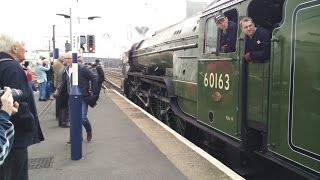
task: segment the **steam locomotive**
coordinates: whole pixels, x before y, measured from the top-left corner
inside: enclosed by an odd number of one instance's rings
[[[256,178],[261,174],[264,179],[320,179],[320,141],[316,139],[320,137],[320,73],[320,30],[320,0],[216,0],[202,13],[155,32],[153,36],[134,44],[127,53],[127,58],[124,62],[129,65],[129,69],[125,72],[124,93],[127,97],[176,131],[207,151],[247,179]],[[239,21],[246,16],[252,17],[256,25],[263,27],[272,33],[270,59],[262,63],[245,63],[244,58],[244,36],[239,26]],[[236,52],[223,53],[220,48],[220,33],[212,17],[218,13],[223,13],[228,19],[238,23]]]

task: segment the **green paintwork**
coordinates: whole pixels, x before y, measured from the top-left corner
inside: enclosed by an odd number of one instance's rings
[[[197,111],[196,112],[197,100],[197,84],[195,83],[186,82],[182,81],[173,81],[174,88],[175,94],[177,97],[178,102],[181,109],[188,114],[193,116],[196,117]]]
[[[192,57],[190,58],[189,58],[185,56],[177,56],[178,52],[177,52],[175,57],[174,58],[173,62],[175,66],[173,70],[173,76],[175,80],[184,81],[187,83],[190,82],[196,83],[197,79],[197,62],[198,64],[197,58]]]
[[[320,17],[319,1],[292,0],[284,2],[284,9],[283,24],[273,32],[273,39],[277,39],[272,42],[272,56],[271,60],[265,63],[256,64],[248,63],[247,109],[248,108],[246,121],[253,121],[267,125],[269,150],[272,154],[281,156],[311,169],[319,173],[320,171],[320,162],[302,151],[297,151],[296,148],[305,150],[319,156],[320,152],[320,144],[316,137],[320,137],[320,111],[318,110],[320,106],[320,65],[319,61],[320,53],[319,49],[320,35],[319,31]],[[208,66],[216,64],[217,59],[223,59],[223,54],[218,56],[203,54],[202,56],[204,60],[199,59],[198,74],[198,119],[202,122],[222,132],[232,136],[236,132],[234,127],[240,127],[240,121],[234,124],[227,124],[223,116],[229,112],[236,117],[240,117],[241,112],[237,112],[233,109],[240,108],[241,102],[237,101],[237,97],[231,98],[234,100],[223,107],[223,97],[221,102],[213,102],[210,98],[212,94],[217,89],[211,89],[203,86],[203,80]],[[292,51],[292,21],[294,9],[300,4],[310,2],[317,4],[316,7],[299,10],[297,20],[296,33],[297,37],[295,50]],[[247,6],[253,1],[245,1],[242,3],[233,6],[238,8],[239,18],[247,15]],[[293,83],[295,84],[290,92],[290,65],[292,56],[291,52],[295,52],[295,65]],[[233,95],[238,96],[241,85],[235,73],[232,80],[234,88],[230,88]],[[290,93],[292,93],[292,131],[289,131],[289,121]],[[206,33],[205,22],[211,14],[208,14],[208,17],[204,16],[200,23],[200,32]],[[215,120],[212,124],[208,119],[208,113],[211,109],[215,114]],[[230,67],[233,67],[235,72],[242,73],[241,69],[237,69],[237,61],[231,61]],[[238,45],[237,50],[239,57],[243,57],[243,50]],[[207,42],[204,35],[200,34],[200,41]],[[200,46],[201,51],[207,51],[206,46]],[[213,33],[212,40],[216,39],[215,33]],[[292,134],[291,143],[288,135]],[[240,32],[237,37],[243,37]],[[209,47],[215,52],[215,47]],[[223,91],[222,94],[227,92]]]
[[[272,43],[272,55],[271,78],[269,113],[269,137],[268,142],[270,151],[292,160],[319,173],[320,171],[320,159],[316,160],[315,156],[320,154],[320,142],[318,139],[320,136],[319,126],[320,128],[320,85],[319,81],[320,75],[320,60],[319,62],[320,53],[319,49],[320,45],[320,35],[319,31],[320,19],[320,1],[314,1],[310,3],[306,1],[291,0],[286,2],[286,18],[281,26],[273,32],[273,38],[280,40]],[[291,63],[295,67],[291,69]],[[292,104],[292,112],[291,110],[290,101]],[[308,153],[313,154],[311,158]],[[305,2],[305,5],[300,5]]]
[[[198,120],[209,126],[214,128],[234,138],[239,139],[240,127],[238,116],[238,90],[238,86],[239,80],[237,75],[236,70],[238,66],[237,61],[233,61],[229,59],[216,60],[212,59],[208,60],[205,59],[201,60],[200,58],[198,69],[199,69],[198,78],[198,116],[197,114]],[[217,92],[221,94],[221,101],[216,101],[212,98],[213,94]],[[213,122],[210,122],[209,117],[210,112],[214,114]]]
[[[215,54],[217,45],[217,28],[213,18],[214,11],[213,13],[201,18],[200,23],[200,33],[199,42],[205,42],[203,43],[199,43],[201,52],[203,52],[198,63],[198,90],[197,120],[213,128],[217,131],[228,136],[237,141],[240,141],[240,130],[241,130],[239,114],[239,73],[239,56],[235,53],[220,53],[219,55]],[[221,101],[214,100],[212,96],[220,93],[221,97]],[[212,123],[209,116],[213,115],[213,121]],[[237,34],[241,34],[239,30]]]
[[[155,67],[155,66],[161,69],[170,68],[172,68],[173,64],[172,63],[172,53],[170,52],[163,52],[163,53],[147,55],[143,56],[139,56],[141,57],[137,58],[137,62],[141,65],[145,66],[146,67]]]
[[[248,63],[247,66],[248,70],[247,81],[248,79],[247,85],[248,83],[247,92],[247,118],[248,120],[263,124],[266,126],[267,124],[267,116],[268,96],[269,66],[269,62],[265,62],[267,63]]]

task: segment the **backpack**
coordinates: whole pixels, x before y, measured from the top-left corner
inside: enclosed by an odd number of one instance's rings
[[[3,62],[7,61],[11,61],[13,59],[7,58],[2,58],[4,59],[0,59],[0,63]]]
[[[2,58],[4,59],[0,59],[0,63],[3,62],[13,60],[9,58]]]

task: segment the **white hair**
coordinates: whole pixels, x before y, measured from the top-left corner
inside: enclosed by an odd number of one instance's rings
[[[11,36],[4,34],[0,34],[0,52],[10,52],[11,48],[15,45],[19,45],[24,44],[22,41],[18,41]]]

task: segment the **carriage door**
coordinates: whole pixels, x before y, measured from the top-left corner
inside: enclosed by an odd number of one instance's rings
[[[248,126],[257,130],[265,132],[267,131],[268,119],[268,104],[269,84],[270,58],[265,57],[261,56],[260,58],[252,59],[251,62],[245,63],[246,67],[246,75],[245,75],[247,82],[246,93],[247,97],[246,98],[247,118],[246,116]],[[270,1],[265,1],[253,0],[248,7],[248,17],[252,18],[254,22],[256,27],[260,27],[264,29],[269,32],[271,40],[271,34],[276,24],[280,23],[282,18],[281,14],[282,8],[282,4],[277,4]],[[257,38],[253,38],[256,47],[262,44],[269,44],[265,47],[271,46],[270,41],[266,42],[262,42]],[[270,56],[270,50],[267,54]],[[259,50],[260,54],[263,51]],[[244,57],[244,54],[241,56]]]

